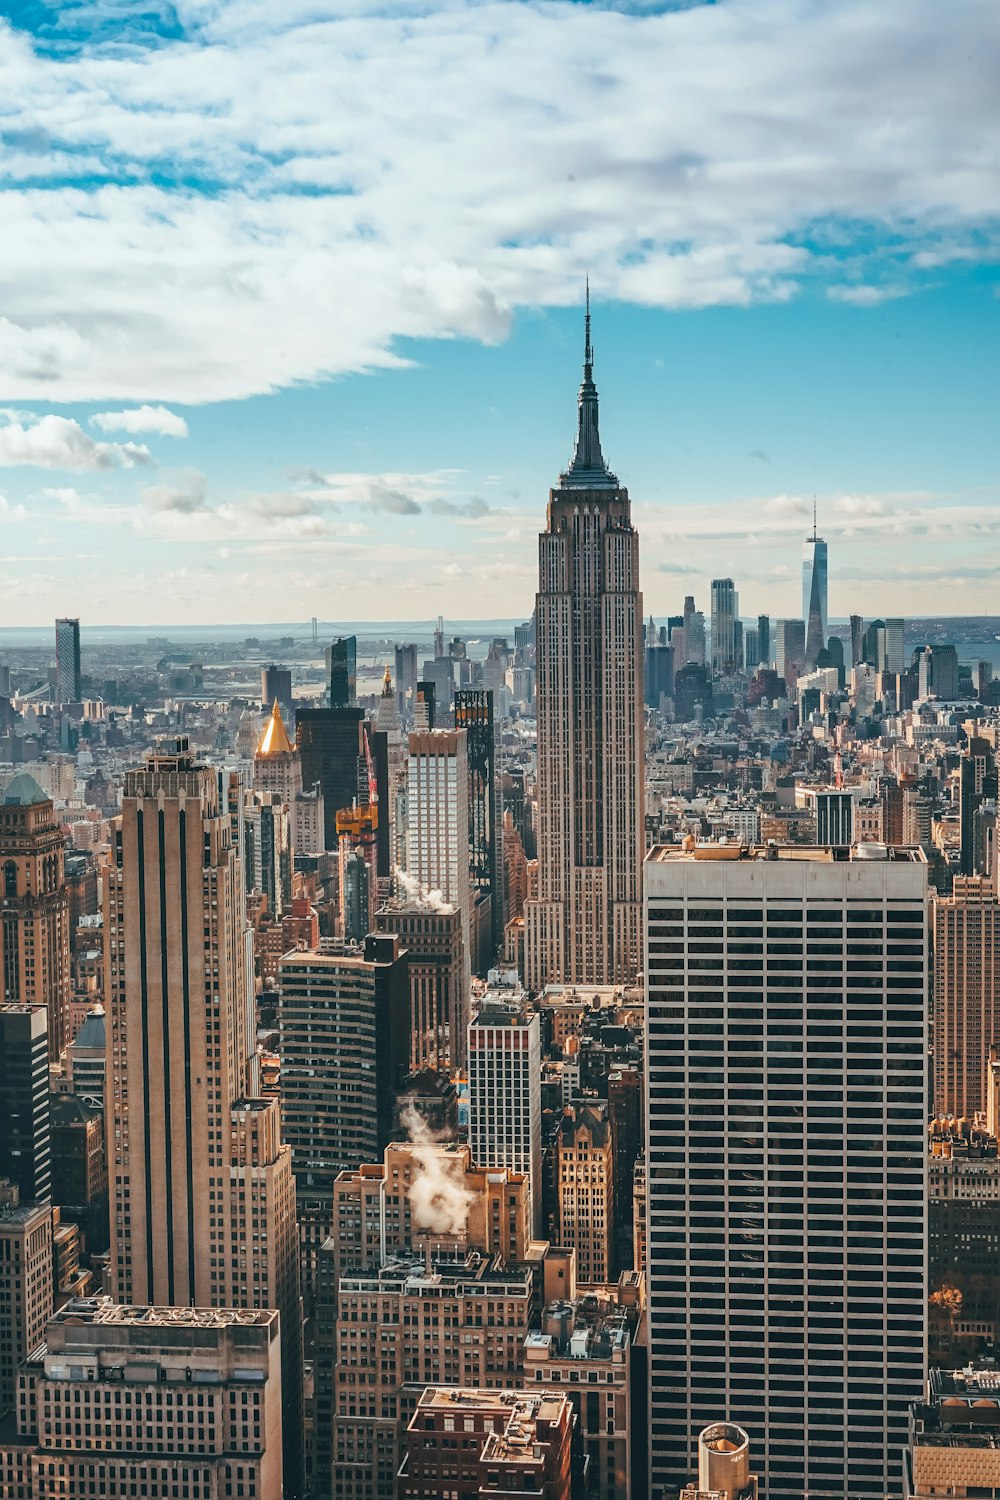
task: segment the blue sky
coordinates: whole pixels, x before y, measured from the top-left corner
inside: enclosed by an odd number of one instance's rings
[[[0,42],[0,569],[0,624],[39,624],[64,611],[101,623],[520,615],[530,608],[547,491],[570,452],[580,360],[582,279],[591,273],[604,446],[633,499],[647,608],[662,616],[721,572],[735,577],[745,613],[797,614],[801,548],[815,493],[830,549],[832,613],[1000,613],[994,582],[1000,565],[1000,250],[1000,12],[993,2],[753,0],[675,7],[355,0],[232,0],[141,6],[95,3],[11,6]]]

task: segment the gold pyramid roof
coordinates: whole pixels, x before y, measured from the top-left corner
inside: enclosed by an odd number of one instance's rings
[[[266,758],[282,754],[291,754],[294,748],[289,740],[282,718],[278,701],[274,700],[271,716],[266,725],[260,738],[256,752],[256,758]]]

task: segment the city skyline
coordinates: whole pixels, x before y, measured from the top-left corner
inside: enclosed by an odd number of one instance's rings
[[[0,546],[17,573],[6,599],[22,622],[70,614],[114,624],[202,613],[206,597],[219,624],[253,617],[252,600],[296,597],[306,618],[406,615],[497,613],[532,597],[537,504],[572,449],[562,396],[575,375],[584,274],[591,273],[609,457],[627,473],[643,547],[646,607],[662,617],[720,573],[733,576],[748,614],[797,615],[798,560],[815,496],[832,555],[830,614],[903,614],[915,587],[926,611],[983,610],[1000,557],[992,400],[997,374],[996,228],[1000,202],[988,162],[995,129],[988,83],[998,18],[985,4],[841,6],[831,15],[801,3],[640,8],[506,5],[501,29],[492,7],[425,7],[420,24],[375,10],[349,20],[333,5],[267,17],[247,0],[218,12],[188,4],[133,19],[113,7],[16,7],[5,28],[23,106],[5,131],[7,146],[3,416],[0,420]],[[444,65],[460,90],[451,107],[476,122],[462,151],[446,159],[450,117],[423,91]],[[260,101],[262,68],[295,70],[296,105]],[[346,115],[326,79],[348,44],[355,67]],[[862,49],[881,81],[870,91],[855,65]],[[738,76],[738,112],[726,91]]]

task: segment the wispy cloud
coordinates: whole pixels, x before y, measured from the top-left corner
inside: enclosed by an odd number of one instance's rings
[[[225,5],[186,0],[133,17],[119,4],[80,6],[45,22],[42,37],[4,27],[4,232],[1,243],[0,394],[14,400],[180,402],[230,399],[344,372],[386,367],[406,358],[406,339],[455,336],[502,339],[517,308],[561,305],[577,297],[586,267],[598,294],[666,308],[787,300],[811,280],[863,307],[909,290],[946,261],[978,256],[1000,226],[999,128],[994,81],[1000,70],[1000,11],[993,0],[844,0],[836,6],[789,0],[684,7],[455,0],[345,6],[338,0],[231,0]]]
[[[91,424],[103,432],[116,431],[132,433],[153,433],[164,436],[188,437],[188,425],[184,418],[163,406],[144,404],[136,408],[96,413],[90,419]]]

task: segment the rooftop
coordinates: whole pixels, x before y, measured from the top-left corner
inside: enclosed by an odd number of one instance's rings
[[[699,844],[693,842],[677,845],[656,845],[646,855],[646,863],[690,863],[704,861],[772,861],[808,863],[873,862],[901,862],[915,864],[926,862],[921,848],[902,848],[874,843],[857,844],[848,850],[817,846],[787,846],[774,844],[749,846],[734,844]]]
[[[29,806],[47,803],[52,800],[28,772],[22,772],[15,776],[7,786],[0,799],[4,806]]]
[[[267,1326],[277,1318],[277,1312],[265,1309],[231,1308],[154,1307],[114,1304],[109,1297],[74,1298],[55,1312],[49,1322],[60,1324],[86,1324],[207,1328],[226,1327],[234,1324]]]

